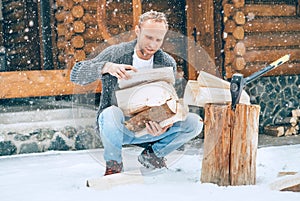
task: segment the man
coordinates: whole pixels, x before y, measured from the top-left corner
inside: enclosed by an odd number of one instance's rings
[[[185,121],[175,123],[162,128],[157,122],[150,122],[146,124],[146,129],[149,134],[139,137],[135,137],[134,133],[124,126],[125,117],[121,109],[116,105],[115,90],[119,88],[117,83],[118,79],[131,79],[127,71],[130,70],[137,72],[139,68],[150,68],[173,67],[175,75],[176,71],[176,62],[171,56],[160,49],[168,29],[168,24],[165,16],[162,12],[150,11],[140,16],[139,23],[135,28],[136,39],[130,42],[122,43],[108,47],[93,59],[76,63],[71,72],[71,81],[83,85],[96,81],[97,79],[101,79],[102,83],[102,90],[99,109],[97,119],[100,135],[104,148],[104,158],[106,162],[106,168],[105,175],[122,172],[123,168],[122,155],[122,145],[127,144],[139,144],[150,143],[142,152],[138,158],[138,161],[147,168],[161,168],[166,167],[165,160],[165,156],[196,136],[201,132],[203,125],[201,118],[197,115],[193,113],[189,113]]]

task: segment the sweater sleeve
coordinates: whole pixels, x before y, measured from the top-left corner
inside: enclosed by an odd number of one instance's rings
[[[113,57],[113,52],[114,46],[110,46],[102,51],[101,53],[94,58],[89,60],[86,60],[78,62],[73,66],[70,77],[70,80],[75,83],[81,85],[85,85],[93,82],[99,79],[101,79],[102,75],[101,72],[104,65],[108,62],[114,62]]]

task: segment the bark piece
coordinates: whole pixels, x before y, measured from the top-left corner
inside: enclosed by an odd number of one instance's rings
[[[256,183],[256,158],[258,137],[259,115],[260,107],[257,105],[249,105],[237,104],[235,111],[230,110],[231,105],[206,104],[205,108],[205,122],[204,145],[204,154],[202,163],[201,182],[206,183],[214,183],[222,186],[235,185],[252,185]]]

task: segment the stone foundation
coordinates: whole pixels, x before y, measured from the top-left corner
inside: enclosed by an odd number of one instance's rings
[[[103,147],[100,139],[95,130],[93,126],[87,126],[83,128],[76,128],[67,126],[61,130],[55,130],[47,128],[37,129],[33,131],[28,133],[10,132],[4,132],[0,133],[0,156],[18,154],[43,152],[51,150],[57,150],[61,151],[72,150],[79,150],[101,148]]]
[[[263,133],[263,128],[267,125],[273,125],[276,120],[280,120],[291,116],[291,111],[300,107],[300,75],[289,75],[287,76],[280,76],[266,77],[262,77],[254,81],[245,87],[246,90],[250,96],[252,104],[257,104],[261,106],[260,119],[260,133]]]

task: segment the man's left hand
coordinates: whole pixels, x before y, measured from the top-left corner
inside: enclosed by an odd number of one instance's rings
[[[170,128],[173,124],[168,125],[164,127],[161,127],[158,123],[153,121],[148,121],[150,122],[146,123],[146,127],[147,131],[150,135],[157,136],[158,136],[166,132],[168,128]]]

